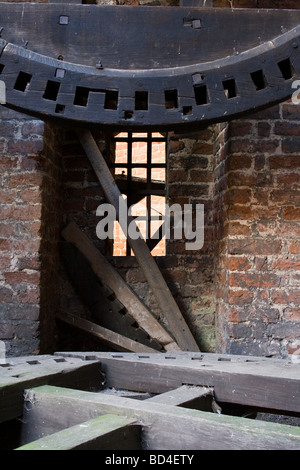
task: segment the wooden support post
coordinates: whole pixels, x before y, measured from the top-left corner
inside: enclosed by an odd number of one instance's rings
[[[186,323],[162,275],[145,242],[142,238],[134,239],[128,236],[128,241],[147,280],[157,300],[162,312],[163,320],[169,332],[175,339],[182,350],[199,351],[199,348]],[[123,222],[119,217],[119,202],[122,197],[121,193],[90,131],[86,129],[76,131],[83,147],[90,161],[102,187],[108,201],[116,209],[116,214],[124,233],[128,233],[128,225],[124,226]],[[125,224],[131,224],[135,222],[129,217]],[[135,231],[138,232],[137,226]]]
[[[173,339],[160,324],[145,305],[141,301],[135,293],[108,261],[73,221],[63,230],[62,235],[65,240],[73,244],[87,260],[90,264],[91,268],[102,284],[112,289],[118,299],[124,306],[142,329],[153,339],[162,345],[165,350],[179,350],[179,347]]]

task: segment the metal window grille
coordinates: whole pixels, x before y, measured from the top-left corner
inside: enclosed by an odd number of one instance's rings
[[[153,207],[153,197],[158,196],[163,197],[163,204],[165,204],[166,192],[166,155],[167,137],[157,133],[137,133],[130,132],[119,134],[113,138],[116,145],[116,160],[112,165],[118,185],[122,193],[127,196],[127,205],[130,207],[141,202],[143,200],[146,206],[146,220],[144,236],[151,252],[160,241],[162,235],[157,233],[153,236],[153,228],[157,224],[157,220],[162,220],[162,214],[156,213]],[[120,143],[122,143],[123,151],[123,157],[119,159],[117,150]],[[154,151],[154,145],[159,143],[163,150],[156,155]],[[128,243],[126,243],[126,255],[128,256],[132,254]],[[155,178],[155,174],[161,169],[164,177]],[[141,144],[140,147],[136,144]]]

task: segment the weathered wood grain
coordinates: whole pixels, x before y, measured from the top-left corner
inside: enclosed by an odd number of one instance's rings
[[[82,253],[89,263],[93,271],[97,276],[103,285],[108,286],[115,294],[118,300],[122,303],[129,313],[143,330],[148,333],[151,338],[161,344],[164,349],[179,349],[171,336],[156,319],[150,311],[104,256],[97,249],[85,234],[80,229],[74,222],[68,225],[62,232],[64,239],[71,243]]]
[[[128,234],[127,238],[130,246],[134,252],[138,263],[148,282],[161,310],[162,320],[166,329],[175,340],[182,350],[199,351],[199,348],[179,308],[172,295],[168,286],[148,248],[146,243],[142,237],[135,239]],[[126,211],[125,216],[127,215],[127,206],[101,152],[100,151],[90,130],[86,129],[81,129],[77,131],[80,142],[86,153],[105,194],[107,200],[115,209],[117,218],[124,233],[128,233],[128,224],[134,224],[136,234],[139,230],[132,217],[128,217],[125,221],[121,214],[122,209]],[[120,203],[124,206],[120,210]]]
[[[300,10],[271,10],[177,7],[121,7],[97,5],[37,4],[0,3],[1,20],[3,25],[0,62],[2,67],[1,79],[6,83],[7,93],[6,105],[43,118],[65,121],[69,124],[101,125],[117,131],[123,129],[157,129],[196,128],[201,124],[223,121],[290,98],[293,92],[292,83],[300,77],[300,58],[298,53],[300,32]],[[143,92],[147,96],[145,109],[139,109],[135,94]],[[98,36],[89,31],[101,31]]]
[[[21,451],[46,451],[53,450],[57,451],[70,450],[112,450],[116,451],[125,450],[135,450],[140,448],[139,426],[135,425],[135,420],[131,418],[107,414],[80,424],[71,427],[29,443],[15,449]]]
[[[58,313],[57,318],[62,321],[86,332],[101,340],[103,343],[117,351],[136,352],[156,352],[154,348],[144,345],[125,336],[110,330],[78,316],[70,313],[65,312],[63,313]]]
[[[287,360],[262,358],[258,357],[209,354],[210,353],[193,354],[181,352],[164,354],[116,354],[102,353],[95,355],[101,360],[102,368],[106,375],[107,386],[152,393],[162,393],[179,387],[183,385],[192,385],[212,387],[217,402],[224,402],[278,411],[300,413],[300,365]]]
[[[104,395],[46,386],[27,391],[27,395],[31,408],[26,417],[28,424],[33,423],[36,435],[46,433],[56,432],[68,424],[74,425],[84,421],[100,414],[116,414],[137,419],[143,424],[142,437],[143,448],[149,450],[181,450],[186,449],[199,450],[300,450],[300,428],[264,422],[257,422],[235,417],[216,414],[150,402]]]
[[[23,411],[23,396],[25,388],[46,384],[66,386],[88,390],[94,388],[100,390],[103,386],[104,377],[101,371],[101,367],[99,361],[87,361],[77,358],[66,358],[59,356],[55,357],[49,356],[34,356],[14,359],[10,358],[7,363],[0,365],[0,423],[21,416]]]

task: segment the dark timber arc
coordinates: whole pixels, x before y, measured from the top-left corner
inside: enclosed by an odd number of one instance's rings
[[[68,123],[83,125],[99,125],[116,129],[139,129],[146,128],[165,129],[226,120],[287,99],[294,93],[293,84],[300,76],[300,12],[287,10],[280,11],[274,10],[250,11],[213,9],[148,7],[131,8],[78,5],[62,5],[0,4],[1,19],[4,23],[0,48],[0,79],[6,83],[6,106],[46,119],[59,119]],[[104,18],[116,22],[121,27],[123,19],[128,28],[132,25],[121,48],[119,39],[114,43],[112,23],[105,24],[105,31],[97,33],[95,43],[102,37],[105,45],[111,37],[111,61],[104,53],[108,46],[99,47],[99,55],[96,50],[88,63],[85,52],[91,48],[90,40],[77,38],[76,48],[72,53],[72,44],[68,42],[79,35],[80,17],[83,22],[83,29],[100,24],[104,27]],[[157,42],[161,45],[163,38],[160,26],[156,32],[154,18],[160,17],[159,26],[170,24],[171,33],[164,33],[169,40],[169,51],[163,53],[160,62],[156,55],[156,47],[144,58],[139,57],[136,48],[124,57],[122,48],[131,44],[133,33],[137,34],[137,44],[139,37],[136,25],[144,25],[147,38],[141,33],[142,52],[150,48],[148,35],[153,31],[153,38],[158,37]],[[217,24],[222,24],[228,32],[234,14],[237,21],[249,21],[249,29],[254,31],[253,21],[264,27],[259,38],[253,39],[248,31],[242,39],[233,35],[241,33],[241,27],[229,35],[222,45],[217,35],[214,48],[208,43]],[[20,42],[20,30],[26,39],[26,29],[33,25],[31,17],[34,11],[40,14],[34,25],[44,22],[46,13],[58,20],[53,28],[46,27],[47,45],[34,36],[38,32],[33,26],[28,34],[28,44]],[[208,34],[202,36],[208,50],[204,54],[205,44],[201,46],[200,56],[195,53],[203,28]],[[15,42],[10,28],[17,28],[19,20],[20,26]],[[62,47],[58,47],[54,31],[58,31]],[[57,54],[63,48],[65,57]],[[178,52],[181,44],[182,56]],[[173,28],[178,36],[174,36]]]

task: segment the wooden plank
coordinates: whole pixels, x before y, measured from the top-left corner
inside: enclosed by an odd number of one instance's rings
[[[287,360],[254,357],[200,353],[195,354],[181,352],[177,353],[157,354],[146,355],[97,353],[105,373],[107,386],[150,393],[162,393],[179,387],[185,384],[210,387],[214,387],[214,395],[217,402],[233,403],[252,407],[292,413],[300,413],[300,365]]]
[[[46,384],[50,384],[83,389],[90,390],[94,388],[99,390],[103,387],[104,377],[101,371],[99,360],[87,361],[77,358],[66,358],[59,356],[55,357],[41,356],[33,356],[35,357],[18,359],[10,358],[6,364],[1,364],[0,369],[0,423],[21,416],[23,411],[23,396],[25,388]]]
[[[105,344],[112,347],[117,351],[136,352],[156,352],[155,350],[145,345],[141,344],[126,337],[120,334],[114,332],[92,322],[78,316],[70,313],[65,312],[63,313],[58,313],[57,318],[62,321],[82,330],[88,333],[101,340]]]
[[[73,244],[65,242],[61,246],[60,253],[73,287],[79,298],[88,309],[90,314],[86,319],[91,321],[105,328],[128,338],[134,341],[145,345],[159,352],[165,349],[163,345],[157,341],[139,325],[135,318],[138,314],[138,310],[134,310],[134,317],[130,313],[117,297],[112,289],[102,283],[97,275],[93,271],[88,260],[83,255]]]
[[[199,348],[188,327],[161,273],[144,240],[141,237],[135,240],[128,236],[128,242],[135,254],[139,265],[143,272],[161,309],[163,321],[165,326],[168,331],[176,341],[181,350],[199,351]],[[77,131],[78,136],[83,147],[91,163],[101,185],[103,189],[108,202],[115,208],[117,217],[124,232],[128,233],[128,224],[134,224],[138,233],[138,229],[132,218],[127,218],[130,220],[122,221],[123,217],[120,218],[119,207],[119,201],[122,200],[125,208],[126,204],[108,167],[90,131],[82,129]]]
[[[207,387],[191,386],[184,385],[178,388],[155,396],[147,399],[148,402],[155,403],[165,404],[175,406],[182,406],[186,408],[191,408],[200,410],[205,411],[212,411],[213,393],[213,389]]]
[[[122,450],[135,450],[140,448],[139,428],[137,425],[133,426],[136,422],[134,419],[121,416],[111,415],[107,414],[99,417],[71,427],[29,443],[15,449],[23,451],[42,450],[113,450],[117,451]]]
[[[63,230],[62,235],[64,239],[73,244],[84,256],[90,264],[91,268],[103,285],[108,286],[115,294],[118,299],[124,306],[142,329],[146,332],[155,340],[162,345],[165,350],[179,349],[179,347],[170,335],[155,318],[150,311],[130,287],[108,261],[73,221]]]
[[[300,428],[246,419],[194,410],[163,404],[151,403],[146,400],[142,401],[99,394],[46,386],[27,391],[28,403],[30,410],[25,417],[29,427],[30,421],[34,424],[36,434],[55,432],[61,428],[63,429],[66,423],[71,423],[75,420],[77,424],[98,414],[116,414],[139,420],[143,423],[142,433],[141,437],[144,449],[151,450],[199,450],[300,450]]]

